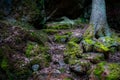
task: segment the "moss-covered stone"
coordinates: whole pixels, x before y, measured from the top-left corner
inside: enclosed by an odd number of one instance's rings
[[[78,37],[71,37],[70,40],[72,42],[79,43],[81,39]]]
[[[65,51],[64,52],[64,57],[65,55],[64,61],[68,64],[72,65],[76,63],[77,63],[78,59],[78,57],[81,57],[82,52],[83,54],[83,49],[80,47],[81,46],[74,42],[68,42],[68,44]]]
[[[78,56],[82,55],[80,54],[83,53],[83,51],[81,47],[79,47],[81,46],[74,42],[68,42],[68,44],[67,49],[66,49],[64,54],[67,55],[74,56],[72,57]]]
[[[100,63],[94,68],[93,72],[97,79],[98,78],[100,80],[104,79],[105,80],[119,80],[120,78],[119,74],[120,76],[120,64],[116,63],[110,63],[102,62]]]
[[[73,64],[70,66],[71,70],[74,70],[72,71],[80,74],[86,74],[87,72],[91,67],[91,63],[89,61],[80,59],[81,60],[77,60],[75,64]]]
[[[72,33],[71,32],[67,32],[61,35],[58,35],[58,34],[54,36],[54,40],[59,43],[64,43],[68,41]]]
[[[98,41],[98,43],[97,41],[94,45],[94,49],[99,52],[104,52],[104,53],[109,51],[111,50],[107,47],[109,46],[106,46],[102,43]]]
[[[88,60],[93,63],[98,63],[104,60],[104,54],[100,53],[83,53],[82,56],[82,58]]]
[[[95,43],[95,41],[91,39],[87,38],[86,38],[82,41],[83,45],[83,46],[86,52],[89,52],[93,50],[93,47]]]
[[[65,43],[68,37],[67,35],[56,35],[54,41],[55,39],[55,42],[61,43]]]
[[[47,46],[43,46],[38,44],[34,42],[28,42],[27,46],[26,47],[26,54],[25,55],[30,59],[30,63],[31,65],[38,64],[39,64],[41,68],[41,66],[44,67],[48,66],[51,59],[50,56],[47,51],[48,51],[48,47]]]

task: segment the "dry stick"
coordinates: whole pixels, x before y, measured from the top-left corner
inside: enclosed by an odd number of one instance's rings
[[[57,7],[46,19],[46,21],[50,19],[56,12],[58,9]]]

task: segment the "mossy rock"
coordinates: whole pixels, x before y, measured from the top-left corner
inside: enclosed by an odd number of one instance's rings
[[[28,42],[27,46],[26,47],[26,54],[25,55],[30,59],[30,63],[31,65],[38,64],[41,66],[45,66],[44,67],[48,65],[49,65],[49,63],[51,59],[51,58],[47,51],[49,50],[47,46],[39,45],[38,43],[32,42]],[[44,64],[43,65],[43,63],[44,63]]]
[[[65,43],[68,37],[67,35],[56,35],[54,39],[55,41],[56,42],[61,43]]]
[[[95,64],[100,62],[103,61],[104,61],[104,54],[102,53],[94,53],[90,52],[92,53],[83,53],[82,55],[82,59],[89,60],[90,62]]]
[[[50,56],[46,54],[43,54],[32,58],[30,61],[30,63],[31,67],[36,64],[40,66],[39,70],[40,69],[46,67],[48,67],[51,60]]]
[[[104,43],[97,41],[94,45],[94,50],[98,52],[102,52],[105,53],[110,51],[110,48],[109,47],[104,45]]]
[[[98,64],[97,65],[93,70],[93,73],[95,77],[99,80],[105,79],[103,80],[119,80],[120,78],[120,64],[118,63],[112,63],[102,62]]]
[[[64,54],[65,58],[64,59],[65,63],[70,64],[71,64],[71,65],[76,63],[78,59],[78,57],[81,57],[81,55],[83,52],[83,50],[80,46],[80,45],[74,42],[68,42],[68,44],[65,51],[64,50]]]
[[[95,45],[95,41],[91,39],[87,38],[85,38],[85,40],[84,38],[82,42],[84,49],[84,51],[89,52],[91,52],[93,49],[94,43]]]
[[[103,37],[98,38],[100,39],[91,38],[87,38],[87,37],[82,40],[84,41],[82,41],[85,51],[88,51],[86,52],[94,50],[95,51],[104,53],[109,52],[115,52],[119,46],[120,45],[119,42],[119,38],[118,38],[114,36],[108,37],[110,36],[107,36]]]
[[[75,63],[70,65],[70,69],[77,74],[87,74],[87,71],[90,70],[91,66],[91,63],[89,61],[80,59],[78,60],[76,60]]]
[[[81,39],[80,37],[76,37],[72,36],[69,41],[73,42],[78,43],[82,40]]]
[[[54,37],[54,41],[59,43],[63,43],[68,42],[70,37],[72,33],[71,32],[67,32],[61,35],[56,34]]]
[[[83,50],[80,46],[80,45],[74,42],[70,41],[70,43],[69,41],[66,49],[64,53],[65,55],[74,57],[77,56],[81,56],[82,52],[83,54]]]

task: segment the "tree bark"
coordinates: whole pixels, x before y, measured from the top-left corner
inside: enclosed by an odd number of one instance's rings
[[[94,36],[97,37],[95,36],[99,37],[106,36],[110,36],[111,34],[110,35],[110,30],[107,22],[106,11],[105,0],[92,0],[92,11],[90,19],[90,25],[92,25],[94,29]]]

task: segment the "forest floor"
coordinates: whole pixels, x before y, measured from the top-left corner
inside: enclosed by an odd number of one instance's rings
[[[6,28],[6,24],[0,23],[0,32],[1,36],[0,44],[4,52],[0,51],[1,52],[8,58],[9,62],[8,61],[5,65],[1,63],[1,67],[3,68],[3,71],[0,71],[0,72],[0,76],[2,80],[6,77],[3,76],[8,75],[10,75],[4,72],[6,71],[6,68],[9,69],[7,63],[11,64],[9,65],[13,64],[12,70],[13,69],[18,69],[21,63],[17,62],[16,64],[15,61],[23,61],[22,64],[22,66],[24,62],[24,67],[26,67],[25,65],[30,63],[29,67],[28,67],[24,69],[30,68],[31,69],[30,67],[36,65],[42,66],[43,67],[34,72],[34,69],[32,75],[27,78],[27,80],[96,80],[93,75],[91,75],[87,72],[89,71],[95,66],[99,63],[104,61],[108,63],[120,63],[120,52],[118,51],[109,55],[109,59],[103,59],[102,61],[101,57],[104,58],[104,57],[103,53],[93,52],[95,51],[85,52],[84,50],[80,56],[76,57],[74,57],[70,56],[75,54],[71,54],[74,53],[76,53],[77,50],[82,51],[82,50],[78,48],[75,49],[75,51],[70,48],[71,50],[69,51],[68,49],[68,53],[71,53],[70,55],[68,54],[67,55],[65,54],[66,50],[68,47],[68,45],[72,45],[76,47],[76,44],[81,48],[81,43],[80,45],[79,40],[82,36],[86,28],[85,27],[83,28],[65,29],[51,30],[48,31],[48,29],[40,30],[27,30],[27,31],[18,27],[12,26],[7,26]],[[47,41],[43,39],[42,43],[49,48],[46,52],[50,55],[51,60],[47,63],[49,64],[47,67],[45,66],[47,58],[46,59],[42,58],[41,52],[36,48],[39,43],[39,38],[41,41],[43,37],[44,38],[45,35],[42,37],[37,36],[37,38],[35,37],[36,35],[29,36],[28,32],[29,33],[36,32],[36,31],[41,32],[41,31],[45,32],[46,35],[47,33]],[[34,47],[28,51],[30,53],[26,54],[26,49],[30,49],[26,47],[29,42],[36,43],[37,43],[35,49]],[[36,63],[37,62],[32,63],[31,61],[38,56],[40,59],[40,62]],[[78,41],[78,42],[74,44],[69,44],[69,43],[72,39],[73,38],[74,38],[73,41],[77,39]],[[4,61],[3,55],[0,62]],[[1,73],[5,73],[6,74],[4,75],[2,75]],[[37,52],[38,52],[38,54],[34,54]],[[25,79],[21,79],[19,80],[23,80]],[[7,47],[7,48],[4,47],[8,46]],[[32,53],[33,50],[33,55]],[[77,61],[79,62],[74,62]],[[3,27],[4,25],[4,29]],[[40,53],[40,57],[39,56]],[[66,60],[67,58],[67,62]]]
[[[86,72],[87,70],[84,72],[83,70],[82,74],[80,71],[80,74],[78,69],[78,72],[71,69],[71,67],[70,69],[71,65],[65,63],[64,60],[64,55],[65,57],[64,52],[65,51],[67,44],[67,42],[60,43],[56,42],[54,38],[55,34],[51,34],[53,35],[49,35],[50,43],[48,43],[49,48],[50,48],[49,52],[52,58],[52,62],[51,62],[49,67],[45,68],[44,68],[38,72],[36,77],[38,76],[40,80],[94,80],[93,78],[91,79],[90,78],[89,74],[88,76]],[[59,30],[57,34],[62,35],[66,33],[72,32],[72,36],[82,36],[84,29],[76,28],[76,29],[60,30]],[[109,63],[119,63],[120,61],[120,52],[116,52],[111,54],[110,53],[109,59],[105,60],[106,61]],[[100,53],[92,52],[87,52],[89,53],[87,54],[92,53],[94,54],[89,56],[90,57],[91,57],[97,54],[98,54]],[[91,62],[89,59],[87,60]],[[98,64],[96,63],[97,64],[92,64],[94,65]],[[43,74],[43,77],[42,75],[40,74]],[[85,54],[87,53],[82,53]],[[75,67],[77,67],[76,65]],[[41,78],[40,76],[41,75]]]

